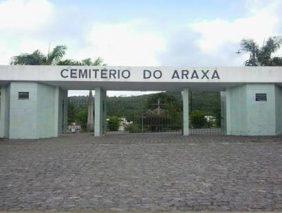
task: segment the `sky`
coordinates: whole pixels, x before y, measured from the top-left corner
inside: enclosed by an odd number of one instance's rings
[[[162,66],[242,66],[247,58],[247,54],[236,54],[240,46],[240,41],[244,38],[252,38],[261,45],[269,36],[282,36],[282,0],[276,0],[147,0],[57,0],[0,0],[0,65],[6,65],[10,63],[11,57],[23,53],[30,53],[37,49],[45,53],[57,45],[66,45],[68,49],[65,58],[80,60],[86,58],[94,58],[101,57],[107,65]],[[139,93],[109,92],[108,95],[126,95]],[[86,94],[80,91],[71,91],[69,95]],[[282,49],[277,54],[282,55]]]

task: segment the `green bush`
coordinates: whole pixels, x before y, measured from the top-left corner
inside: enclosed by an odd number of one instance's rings
[[[138,133],[142,132],[141,128],[136,124],[132,123],[128,125],[125,127],[126,128],[124,129],[130,133]]]
[[[192,128],[202,128],[207,126],[208,124],[207,125],[207,120],[206,120],[204,112],[197,110],[190,113],[190,123]]]
[[[80,127],[84,130],[86,130],[87,124],[87,118],[88,114],[87,110],[82,110],[78,112],[76,116],[76,122],[82,126]]]
[[[118,131],[120,125],[121,119],[119,117],[115,116],[111,116],[111,118],[110,116],[107,122],[108,126],[108,129],[111,131]]]

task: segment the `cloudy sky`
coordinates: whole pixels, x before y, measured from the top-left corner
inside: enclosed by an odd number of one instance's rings
[[[0,65],[9,64],[11,56],[17,55],[21,53],[29,53],[39,48],[44,53],[48,53],[48,48],[63,44],[68,47],[66,58],[80,59],[102,57],[107,65],[142,65],[199,66],[241,66],[247,55],[239,55],[235,53],[239,48],[241,38],[253,38],[260,44],[270,36],[282,34],[282,0],[276,0],[145,0],[81,0],[77,1],[61,0],[0,0]],[[113,95],[121,93],[109,93]]]

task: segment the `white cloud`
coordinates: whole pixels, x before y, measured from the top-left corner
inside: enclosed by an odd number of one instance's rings
[[[279,14],[282,9],[281,1],[268,1],[267,5],[261,1],[253,0],[248,2],[248,16],[243,18],[238,18],[234,20],[230,21],[222,19],[208,20],[193,23],[190,26],[193,32],[197,33],[201,36],[196,41],[201,51],[207,54],[220,54],[221,49],[224,45],[229,44],[239,43],[243,38],[251,38],[260,43],[261,44],[263,40],[271,36],[279,34],[279,28],[281,23],[279,19]]]
[[[132,21],[130,22],[122,23],[106,24],[102,23],[98,24],[94,24],[87,35],[86,40],[86,47],[82,49],[77,54],[78,58],[93,57],[102,57],[107,64],[112,65],[159,65],[158,54],[165,50],[165,39],[158,33],[149,30],[150,27],[148,23],[144,21]]]
[[[240,41],[244,38],[249,38],[253,39],[261,45],[265,39],[271,36],[282,35],[282,12],[282,4],[281,0],[272,0],[268,1],[256,0],[248,0],[246,3],[246,15],[231,20],[219,18],[198,21],[187,24],[170,37],[167,43],[167,51],[163,53],[161,59],[162,63],[166,65],[199,66],[234,66],[243,65],[245,60],[248,58],[248,54],[236,54],[236,52],[240,47]],[[281,55],[282,48],[276,53]]]
[[[38,33],[44,31],[50,27],[54,20],[55,16],[55,8],[52,3],[47,0],[6,0],[4,1],[0,1],[0,64],[8,64],[12,56],[17,55],[22,53],[31,52],[36,49],[40,49],[44,52],[48,52],[48,46],[49,42],[44,40]]]
[[[11,57],[13,52],[11,48],[9,43],[5,42],[5,41],[0,39],[0,65],[4,64],[8,64],[10,60],[10,56]]]
[[[54,9],[52,4],[46,0],[5,0],[0,3],[0,31],[8,30],[13,32],[17,31],[22,33],[22,31],[32,31],[40,29],[45,26],[52,22],[54,17]]]

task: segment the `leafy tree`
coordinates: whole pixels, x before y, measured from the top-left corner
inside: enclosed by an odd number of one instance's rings
[[[272,57],[272,54],[276,52],[279,49],[282,42],[282,39],[280,39],[276,37],[270,37],[261,48],[254,40],[250,39],[243,39],[241,42],[241,48],[244,52],[248,52],[250,53],[250,57],[249,58],[245,63],[246,66],[282,66],[282,57]]]
[[[29,54],[25,53],[17,56],[12,57],[11,61],[11,65],[53,65],[58,63],[62,58],[65,54],[67,48],[63,45],[58,45],[60,46],[57,46],[51,51],[46,55],[45,55],[38,50],[35,50],[33,53]]]

